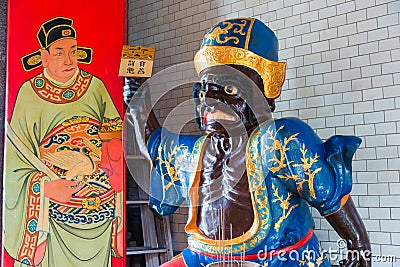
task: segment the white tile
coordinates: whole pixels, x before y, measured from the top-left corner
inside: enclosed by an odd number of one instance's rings
[[[357,56],[359,55],[359,47],[357,46],[349,46],[351,47],[340,48],[340,58],[345,58]],[[361,53],[360,54],[361,56]]]
[[[353,114],[351,115],[345,115],[345,125],[351,125],[364,124],[364,119],[362,114]]]
[[[378,52],[378,43],[376,40],[375,42],[371,42],[364,44],[359,45],[359,53],[360,55],[369,54],[373,53]]]
[[[306,86],[309,86],[321,84],[323,83],[323,77],[320,73],[319,75],[315,75],[307,76],[306,79]]]
[[[396,25],[392,26],[389,26],[388,28],[389,32],[389,36],[390,38],[395,37],[396,37],[400,36],[400,25]]]
[[[359,21],[366,20],[366,9],[364,9],[353,12],[345,14],[347,15],[347,19],[348,23],[358,22]],[[362,31],[362,29],[358,28],[358,31]]]
[[[314,54],[304,55],[304,57],[301,57],[301,59],[304,63],[304,65],[309,65],[317,63],[320,63],[322,61],[321,58],[321,53],[312,53]]]
[[[351,60],[350,58],[346,58],[344,59],[336,60],[332,62],[332,71],[335,71],[349,69],[351,65],[350,64]]]
[[[368,55],[362,55],[364,56],[360,56],[354,57],[350,59],[351,63],[351,67],[353,68],[365,66],[370,65],[370,56]]]
[[[382,207],[378,208],[369,208],[370,219],[390,219],[390,208],[385,208]]]
[[[385,74],[387,75],[375,76],[377,77],[372,77],[372,83],[373,87],[388,86],[393,85],[393,75],[391,74]]]
[[[331,7],[323,8],[318,10],[319,14],[319,18],[322,19],[330,17],[332,17],[336,16],[337,12],[336,11],[336,6],[329,6]]]
[[[333,89],[333,88],[332,84],[324,84],[315,86],[314,85],[314,89],[315,95],[327,95],[332,93]]]
[[[400,11],[400,6],[398,1],[394,1],[390,3],[388,3],[388,12],[391,13],[399,13]]]
[[[400,145],[400,134],[389,134],[391,135],[387,135],[387,144],[390,145]]]
[[[382,219],[381,224],[382,231],[391,232],[400,232],[400,220],[383,220]],[[398,202],[398,197],[394,196],[388,198],[391,199],[393,204],[397,203],[396,202],[400,204],[399,200]]]
[[[330,61],[339,59],[339,49],[333,49],[335,50],[331,50],[323,52],[322,53],[322,61]]]
[[[363,196],[367,195],[367,185],[365,184],[353,184],[353,188],[351,190],[351,195],[354,196]],[[390,215],[390,209],[389,211],[389,217]]]
[[[387,28],[380,28],[382,29],[373,30],[368,32],[368,42],[374,42],[374,41],[387,39],[389,35],[388,32]]]
[[[338,104],[342,103],[342,94],[332,94],[324,96],[325,100],[325,104],[328,105]]]
[[[311,31],[318,31],[326,29],[328,29],[328,23],[327,19],[321,19],[323,20],[314,21],[310,23]]]
[[[311,45],[309,44],[305,45],[303,45],[301,46],[295,47],[295,55],[298,56],[309,54],[311,54]]]
[[[400,245],[400,233],[391,233],[391,238],[393,246],[394,245]]]
[[[364,101],[366,100],[370,100],[383,98],[383,92],[381,88],[372,88],[374,89],[363,90],[363,97]]]
[[[365,44],[367,42],[368,38],[368,33],[366,32],[361,32],[363,33],[353,34],[348,37],[349,39],[349,46],[356,45]]]
[[[344,36],[344,37],[337,38],[330,40],[329,45],[330,43],[330,49],[334,49],[346,47],[349,45],[349,40],[348,36]]]
[[[371,171],[382,171],[387,170],[388,166],[388,162],[387,159],[377,159],[375,160],[367,160],[367,169]]]
[[[301,87],[297,88],[297,98],[305,98],[310,97],[315,95],[314,91],[314,87],[312,86],[308,87]],[[305,82],[305,79],[304,80]]]
[[[373,107],[373,101],[362,101],[364,102],[354,103],[354,112],[357,113],[363,113],[370,112],[374,110]]]
[[[352,68],[354,69],[344,70],[342,72],[342,78],[344,81],[348,80],[352,80],[361,78],[361,72],[360,68]]]
[[[374,30],[378,28],[378,25],[377,18],[373,18],[366,20],[357,22],[357,28],[359,32],[366,32],[372,30]]]
[[[375,129],[374,125],[356,125],[355,128],[355,132],[357,136],[362,136],[375,135]]]
[[[353,114],[353,104],[351,103],[347,104],[343,104],[335,106],[335,115],[340,115]]]
[[[356,155],[356,159],[359,160],[376,159],[376,149],[374,148],[359,148]]]
[[[380,148],[376,148],[377,154],[377,158],[382,158],[380,159],[389,158],[398,158],[399,156],[398,152],[398,148],[396,147],[378,147]]]
[[[388,98],[390,99],[375,100],[374,103],[374,109],[377,111],[379,111],[393,109],[395,108],[394,98]]]
[[[376,172],[372,172],[368,171],[370,172],[358,172],[357,175],[357,179],[358,183],[377,183],[377,174]],[[356,153],[358,153],[357,151]]]
[[[391,237],[389,232],[384,233],[382,232],[370,232],[369,236],[370,238],[371,243],[382,244],[391,244]]]
[[[357,33],[357,24],[355,23],[351,23],[353,24],[348,24],[341,26],[338,27],[338,36],[346,36],[351,35]]]
[[[391,15],[381,16],[383,17],[378,17],[378,27],[380,28],[395,25],[399,23],[398,16],[398,14],[389,14]]]
[[[348,93],[352,91],[351,88],[351,81],[339,81],[333,83],[333,92],[336,93],[342,92],[343,93]],[[343,97],[343,103],[348,103],[352,101],[348,101],[348,99],[344,98],[349,96],[344,94]],[[359,93],[358,91],[357,93]]]
[[[319,41],[319,32],[310,32],[312,33],[307,33],[302,35],[301,38],[301,43],[304,44],[310,43],[312,44]]]
[[[330,62],[324,62],[326,63],[314,64],[314,74],[318,74],[330,72],[332,71],[332,67]]]
[[[355,11],[355,2],[351,1],[349,2],[338,5],[337,6],[337,14],[344,14]]]
[[[375,0],[364,0],[360,1],[355,1],[356,7],[357,10],[367,8],[374,7],[375,5]]]
[[[400,48],[400,38],[398,37],[394,37],[396,38],[392,38],[379,41],[379,51],[383,51],[387,50],[398,49]]]
[[[307,66],[297,68],[296,74],[297,72],[297,77],[309,76],[313,74],[313,67],[312,65],[309,65]]]
[[[318,21],[318,11],[316,10],[314,11],[305,13],[301,14],[300,13],[301,18],[301,22],[304,23],[308,23]],[[311,26],[310,29],[311,31]]]
[[[314,0],[310,2],[310,10],[318,10],[323,8],[327,6],[326,0]]]
[[[384,135],[378,135],[374,136],[369,136],[365,137],[365,146],[367,147],[371,147],[373,148],[378,147],[382,147],[386,146],[386,136]],[[362,115],[361,113],[360,115]]]
[[[306,3],[298,4],[293,6],[293,13],[294,15],[308,12],[310,9],[309,3],[307,1]]]
[[[386,62],[390,62],[391,60],[391,51],[383,51],[385,52],[380,52],[368,55],[370,56],[371,65],[372,64],[377,64]],[[399,49],[398,51],[400,51]]]
[[[377,195],[381,196],[390,194],[389,193],[389,188],[387,183],[382,183],[378,184],[368,184],[368,195],[370,196]]]
[[[342,72],[340,71],[335,71],[337,72],[332,72],[323,74],[324,83],[333,83],[340,82],[342,79]]]
[[[337,28],[330,28],[332,29],[327,29],[319,31],[321,41],[326,40],[332,40],[336,38],[337,38]]]
[[[390,73],[399,72],[400,70],[400,61],[396,61],[398,62],[394,62],[386,63],[382,64],[382,74],[386,74]]]
[[[315,118],[316,116],[316,108],[305,108],[307,109],[303,109],[299,110],[299,115],[300,119],[305,120],[312,118]]]
[[[291,88],[295,88],[304,87],[305,85],[305,77],[301,77],[303,78],[290,79],[288,85],[289,83],[288,87]]]
[[[360,207],[379,207],[379,197],[377,196],[359,196],[359,203]],[[367,230],[371,231],[374,230],[380,230],[378,221],[372,220],[365,220],[364,223],[371,227],[367,227]],[[378,227],[375,226],[376,222]],[[371,226],[374,225],[374,227]]]
[[[373,7],[367,9],[367,18],[380,17],[386,15],[387,15],[388,11],[388,5],[386,4],[382,4],[384,5],[381,5]]]

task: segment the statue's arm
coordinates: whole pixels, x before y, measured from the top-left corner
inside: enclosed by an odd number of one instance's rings
[[[348,251],[347,259],[341,262],[341,266],[349,266],[370,267],[372,258],[370,242],[367,233],[366,229],[350,196],[345,205],[341,209],[334,213],[325,217],[330,224],[339,235],[343,239],[347,242],[347,247]]]
[[[144,83],[146,78],[125,78],[124,92],[123,94],[125,102],[129,108],[129,111],[132,117],[137,143],[138,141],[139,148],[143,155],[147,155],[147,143],[152,133],[157,129],[161,127],[154,113],[153,109],[151,105],[151,101],[149,92],[148,88],[138,89]]]

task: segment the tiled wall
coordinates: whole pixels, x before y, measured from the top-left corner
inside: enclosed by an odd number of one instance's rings
[[[241,17],[257,17],[270,26],[275,32],[280,42],[280,61],[287,61],[287,76],[282,95],[277,101],[277,110],[274,116],[278,118],[292,116],[298,117],[309,123],[323,139],[335,134],[356,135],[362,138],[363,142],[355,157],[353,168],[354,174],[353,197],[371,238],[374,255],[400,255],[400,182],[399,178],[400,158],[400,28],[399,20],[400,0],[249,0],[245,1],[229,0],[146,0],[129,0],[129,44],[155,46],[157,50],[155,66],[155,72],[178,63],[191,61],[200,44],[204,33],[216,22],[226,18]],[[186,247],[184,229],[187,211],[184,207],[171,217],[175,250],[180,250]],[[323,218],[314,212],[317,234],[325,247],[336,247],[337,235]],[[189,98],[191,93],[189,88],[178,97],[170,95],[170,99]],[[375,266],[392,266],[392,263],[376,263]],[[393,266],[400,264],[400,257]]]

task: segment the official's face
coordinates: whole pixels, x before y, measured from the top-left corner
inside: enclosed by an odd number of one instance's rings
[[[77,54],[77,41],[74,39],[63,39],[56,42],[49,46],[49,51],[45,50],[42,53],[42,61],[43,67],[47,68],[48,73],[50,77],[59,82],[64,83],[68,81],[74,74],[77,68],[78,61]]]

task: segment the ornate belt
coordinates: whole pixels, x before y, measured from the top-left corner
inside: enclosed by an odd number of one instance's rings
[[[95,210],[99,209],[102,205],[106,204],[114,200],[115,196],[115,191],[111,189],[97,196],[75,196],[71,197],[69,201],[65,203],[64,202],[60,202],[53,200],[51,201],[62,206],[73,208],[81,208],[89,210]]]
[[[246,254],[244,258],[244,260],[256,260],[260,258],[268,258],[272,257],[295,250],[296,250],[302,247],[312,238],[314,230],[313,228],[310,228],[306,235],[296,243],[287,247],[282,248],[271,251],[263,251],[262,253],[254,254]],[[231,255],[223,256],[216,254],[207,253],[191,247],[189,247],[189,249],[197,253],[205,256],[211,258],[225,260],[243,260],[243,256],[241,255]]]

